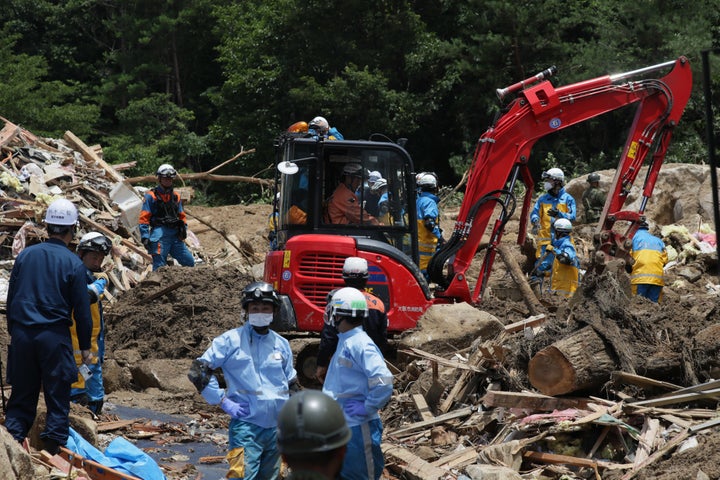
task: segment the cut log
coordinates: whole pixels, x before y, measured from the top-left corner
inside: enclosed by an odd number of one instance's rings
[[[610,350],[598,334],[590,327],[585,327],[541,350],[530,360],[528,368],[529,379],[532,385],[542,393],[546,395],[560,395],[597,386],[608,380],[610,373],[616,369],[616,362]]]

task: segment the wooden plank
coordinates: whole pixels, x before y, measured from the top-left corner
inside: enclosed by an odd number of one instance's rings
[[[124,428],[132,425],[138,421],[136,418],[132,420],[122,420],[105,422],[101,422],[97,424],[97,432],[103,432],[112,431]]]
[[[522,331],[526,328],[532,328],[542,324],[546,321],[546,314],[538,314],[516,322],[509,324],[504,327],[506,333],[514,333]]]
[[[655,446],[659,432],[660,424],[659,420],[647,417],[646,417],[640,437],[638,446],[636,450],[635,457],[633,464],[633,469],[638,469],[641,464],[649,457]]]
[[[451,472],[434,466],[403,448],[386,443],[381,443],[381,449],[386,459],[386,463],[390,469],[398,469],[399,473],[403,474],[403,478],[407,478],[411,480],[440,480]]]
[[[110,179],[116,182],[121,182],[125,181],[122,175],[115,170],[99,156],[97,154],[93,149],[89,147],[79,138],[70,131],[66,131],[63,137],[66,142],[67,142],[82,154],[83,157],[89,162],[94,162],[102,168]]]
[[[683,387],[667,382],[661,381],[638,375],[620,371],[616,371],[611,374],[612,381],[619,381],[628,384],[645,388],[649,387],[656,388],[661,388],[669,390],[677,390]]]
[[[694,401],[702,399],[709,399],[720,395],[720,387],[706,391],[700,392],[694,392],[657,398],[648,400],[631,402],[627,405],[632,406],[645,406],[650,407],[674,404],[680,404]]]
[[[419,429],[423,429],[432,426],[451,420],[464,417],[473,414],[473,407],[466,407],[446,414],[436,416],[431,420],[425,420],[408,425],[389,432],[388,435],[393,436],[402,435]]]
[[[400,352],[434,361],[440,365],[463,370],[468,370],[480,373],[486,373],[485,369],[472,365],[469,363],[463,363],[456,361],[449,360],[413,347],[408,347],[408,349],[402,350]]]
[[[428,421],[434,419],[434,416],[431,411],[423,395],[419,394],[413,394],[412,399],[418,412],[420,415],[423,421]]]
[[[138,305],[145,304],[154,300],[184,285],[184,281],[179,281],[165,288],[164,288],[157,292],[152,294],[147,297],[142,298],[135,302],[134,305]]]
[[[60,447],[60,455],[69,462],[76,468],[80,468],[86,471],[93,480],[143,480],[134,476],[128,475],[81,456],[69,450],[64,447]]]
[[[478,462],[478,452],[473,448],[466,448],[466,449],[449,454],[431,463],[434,467],[450,469],[459,468]]]
[[[662,447],[660,448],[636,469],[634,469],[623,476],[620,480],[630,480],[644,468],[653,463],[675,448],[681,443],[691,436],[688,431],[683,431],[674,437]]]
[[[5,120],[6,121],[5,125],[0,132],[0,146],[4,146],[8,144],[21,130],[21,128],[9,121]]]
[[[482,400],[483,404],[488,407],[519,408],[536,411],[543,411],[562,410],[570,408],[586,409],[589,402],[589,399],[575,398],[558,398],[527,392],[497,392],[491,391],[486,393]]]
[[[592,468],[595,474],[596,480],[601,480],[601,477],[598,471],[599,462],[593,460],[563,455],[531,451],[526,451],[523,455],[525,458],[535,462],[550,464],[556,464],[569,465],[579,467]]]

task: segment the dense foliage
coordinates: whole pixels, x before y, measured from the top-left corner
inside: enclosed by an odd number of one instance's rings
[[[273,138],[291,123],[323,114],[348,138],[366,138],[373,133],[405,138],[418,170],[436,169],[445,184],[456,183],[469,163],[478,136],[490,125],[501,108],[494,91],[557,64],[559,70],[552,82],[561,85],[614,72],[631,70],[687,55],[694,67],[694,93],[672,143],[667,161],[702,162],[706,156],[700,51],[720,47],[720,0],[541,0],[380,0],[371,3],[355,0],[152,0],[7,0],[0,12],[2,28],[0,43],[0,115],[41,135],[60,136],[68,129],[92,143],[101,143],[109,162],[138,162],[131,175],[145,175],[161,163],[170,162],[182,170],[206,171],[243,149],[257,149],[216,173],[272,176]],[[540,141],[532,153],[535,173],[553,163],[572,175],[615,166],[630,120],[628,112],[616,112]],[[212,203],[238,202],[256,197],[257,187],[196,184]],[[720,86],[720,55],[713,58],[713,85]]]

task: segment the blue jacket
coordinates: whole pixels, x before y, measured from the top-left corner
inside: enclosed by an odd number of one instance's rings
[[[209,364],[210,368],[222,368],[227,388],[221,389],[214,375],[207,387],[200,393],[211,404],[219,404],[224,396],[235,402],[249,404],[250,414],[241,420],[266,428],[276,428],[279,411],[289,397],[289,383],[296,379],[296,372],[293,366],[293,357],[289,342],[271,329],[266,335],[259,335],[250,324],[246,324],[239,328],[228,331],[215,338],[210,347],[199,359]]]
[[[569,220],[574,223],[576,219],[576,203],[573,197],[561,188],[556,196],[548,192],[545,193],[538,198],[531,213],[530,219],[532,224],[539,223],[539,231],[536,239],[536,243],[538,250],[537,256],[540,257],[540,249],[544,246],[551,244],[554,238],[554,229],[551,229],[555,219],[564,218]],[[554,220],[547,212],[553,208],[557,209],[559,213]]]
[[[431,192],[419,192],[418,195],[416,204],[417,216],[418,222],[422,222],[427,219],[434,220],[435,226],[432,231],[432,235],[439,239],[441,238],[441,234],[439,224],[439,210],[438,206],[439,198]]]
[[[385,406],[392,394],[393,386],[393,377],[386,365],[383,357],[379,349],[359,325],[358,327],[338,334],[339,342],[338,347],[330,363],[323,388],[323,392],[335,399],[345,411],[344,404],[350,400],[363,401],[368,414],[364,417],[351,417],[345,414],[347,423],[351,427],[362,424],[374,419],[379,419],[378,410]]]
[[[78,335],[79,346],[81,350],[89,350],[92,324],[87,286],[87,269],[78,256],[69,250],[63,241],[52,237],[45,242],[28,247],[21,252],[15,260],[10,279],[7,300],[7,324],[9,333],[15,325],[30,327],[55,326],[67,326],[69,336],[69,328],[72,324],[71,312],[74,312]]]
[[[631,254],[635,262],[632,267],[631,280],[631,284],[649,284],[653,285],[664,286],[663,272],[665,264],[668,262],[668,258],[665,245],[661,239],[649,233],[648,229],[639,229],[633,237]]]

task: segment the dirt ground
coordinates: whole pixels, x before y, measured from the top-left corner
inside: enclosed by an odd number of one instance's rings
[[[183,368],[206,349],[215,336],[240,324],[240,289],[261,274],[261,264],[268,246],[266,236],[270,205],[240,205],[212,208],[188,205],[187,209],[202,262],[194,268],[170,266],[150,274],[136,288],[116,295],[116,301],[106,307],[107,359],[126,358],[129,351],[144,360],[175,360]],[[623,366],[632,366],[637,373],[684,386],[712,380],[720,355],[718,351],[698,348],[697,332],[720,322],[719,294],[710,286],[717,285],[717,264],[700,255],[690,264],[701,273],[692,283],[676,269],[668,272],[662,305],[657,305],[638,297],[630,297],[627,275],[606,273],[598,276],[588,272],[581,292],[571,301],[548,297],[542,301],[551,314],[542,331],[532,338],[520,337],[507,343],[510,353],[504,366],[509,375],[498,379],[508,391],[532,390],[526,374],[528,360],[542,348],[583,325],[591,325],[601,332]],[[207,405],[194,390],[166,392],[153,388],[142,389],[126,380],[118,389],[108,392],[107,403],[144,408],[164,413],[188,415],[216,428],[225,428],[227,419],[218,408]],[[634,478],[697,478],[699,468],[710,478],[720,478],[720,430],[713,428],[699,436],[700,447],[658,461]],[[505,325],[528,317],[529,313],[505,267],[497,258],[485,297],[478,308],[493,315]],[[525,250],[513,243],[519,227],[516,218],[508,223],[504,240],[511,248],[520,264],[526,263]],[[587,257],[587,249],[591,244],[591,228],[577,227],[576,232],[581,256]],[[446,237],[453,228],[456,211],[446,208],[442,221]],[[596,390],[579,393],[609,398],[619,389],[608,384]],[[167,477],[177,480],[195,477],[193,472]],[[463,350],[468,345],[446,345],[446,351]],[[182,368],[169,368],[165,375],[182,374]],[[400,424],[400,419],[387,418],[386,425]],[[170,287],[170,291],[156,298],[151,295]],[[473,265],[467,276],[477,276],[477,266]],[[625,394],[640,395],[644,392],[624,389]],[[398,385],[398,391],[409,389],[409,385]],[[438,355],[445,353],[441,348],[432,351]],[[602,478],[615,478],[611,471]],[[666,359],[684,359],[676,364]],[[395,411],[391,403],[387,411]],[[451,386],[454,378],[445,381]]]

